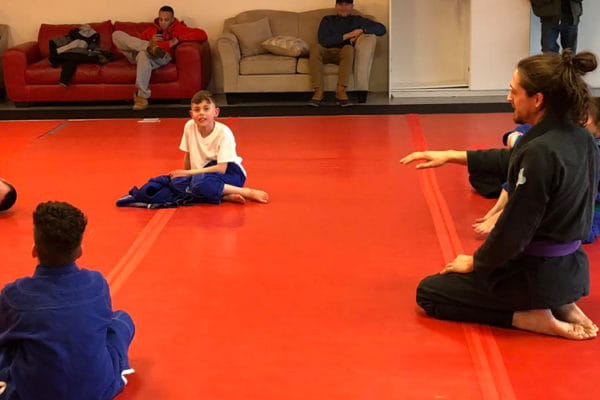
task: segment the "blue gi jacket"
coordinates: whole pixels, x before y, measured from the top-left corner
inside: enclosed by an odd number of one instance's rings
[[[0,400],[58,400],[111,399],[125,386],[120,374],[124,368],[128,368],[127,361],[120,358],[119,353],[112,345],[107,346],[107,336],[113,315],[108,284],[99,272],[78,268],[75,263],[62,267],[37,266],[33,277],[22,278],[5,286],[0,295],[0,381],[7,382],[7,390],[0,396]]]

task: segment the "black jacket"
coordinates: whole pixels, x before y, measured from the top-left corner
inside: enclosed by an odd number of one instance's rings
[[[562,17],[562,0],[531,0],[533,11],[535,15],[541,18],[549,18],[558,23]],[[570,4],[570,11],[573,25],[577,25],[579,23],[579,19],[582,14],[582,0],[567,0]]]

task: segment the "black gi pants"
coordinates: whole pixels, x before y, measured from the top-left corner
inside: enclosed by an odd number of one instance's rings
[[[416,296],[417,303],[429,316],[439,319],[464,322],[480,323],[508,328],[512,326],[513,312],[537,309],[552,309],[575,301],[589,293],[589,274],[587,256],[580,248],[573,254],[562,257],[541,257],[525,256],[510,262],[504,267],[488,271],[476,271],[465,274],[456,273],[438,274],[424,278],[418,286]]]

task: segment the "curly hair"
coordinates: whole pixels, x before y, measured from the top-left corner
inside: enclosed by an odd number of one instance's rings
[[[517,67],[520,84],[530,97],[540,92],[544,95],[543,104],[546,114],[552,114],[562,118],[566,117],[582,125],[587,119],[591,97],[589,89],[582,77],[588,72],[595,70],[597,66],[596,56],[590,52],[582,52],[574,55],[570,49],[565,49],[561,55],[554,53],[546,53],[525,58],[519,62]]]
[[[34,240],[37,251],[38,258],[41,264],[47,266],[60,266],[67,265],[75,261],[78,257],[84,231],[87,224],[87,220],[84,214],[77,208],[67,203],[51,201],[39,204],[33,214],[34,232]]]

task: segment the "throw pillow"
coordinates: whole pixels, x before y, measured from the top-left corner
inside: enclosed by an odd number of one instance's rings
[[[262,47],[272,53],[278,55],[294,57],[305,56],[309,54],[309,45],[301,39],[289,36],[276,36],[262,42]]]
[[[243,57],[267,53],[267,52],[261,45],[261,43],[272,36],[269,21],[267,17],[265,17],[257,21],[233,25],[230,27],[240,43],[241,52]]]

